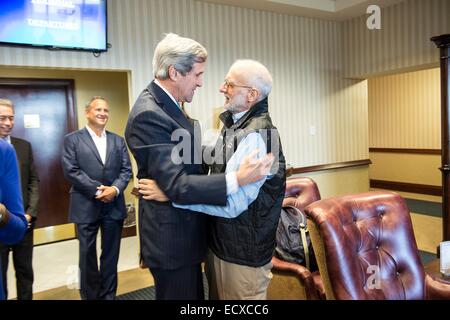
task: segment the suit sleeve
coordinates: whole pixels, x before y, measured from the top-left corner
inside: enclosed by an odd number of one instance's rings
[[[99,181],[91,179],[79,166],[77,159],[76,148],[76,144],[75,139],[73,134],[64,137],[64,145],[62,157],[62,165],[65,178],[69,181],[76,190],[82,193],[89,198],[94,198],[98,187],[103,184]]]
[[[29,200],[28,207],[24,208],[26,214],[28,214],[34,218],[37,216],[37,211],[39,203],[39,178],[35,167],[31,144],[28,144],[29,148],[29,179],[28,183],[27,190],[29,196]]]
[[[182,204],[195,204],[199,203],[221,205],[225,205],[227,200],[226,189],[226,182],[224,174],[207,175],[194,175],[188,174],[185,170],[185,164],[172,161],[172,154],[173,150],[176,145],[171,139],[172,132],[170,126],[164,118],[159,113],[147,111],[141,113],[136,116],[127,131],[127,141],[140,167],[147,168],[145,173],[140,172],[140,175],[145,174],[146,178],[150,178],[156,180],[157,184],[170,200]]]
[[[117,151],[121,153],[121,158],[122,160],[120,172],[118,177],[112,184],[112,186],[114,186],[118,188],[121,194],[123,192],[127,186],[132,174],[131,164],[129,156],[124,139],[120,137],[120,150]]]

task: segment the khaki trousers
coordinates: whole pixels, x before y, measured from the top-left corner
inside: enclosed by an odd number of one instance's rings
[[[209,285],[209,299],[214,300],[266,300],[267,296],[267,289],[272,277],[271,269],[273,264],[270,262],[261,267],[253,267],[235,264],[220,259],[209,249],[205,266],[205,270]]]

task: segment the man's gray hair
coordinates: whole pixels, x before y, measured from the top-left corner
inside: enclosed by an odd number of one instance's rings
[[[169,76],[168,70],[171,65],[184,76],[192,70],[194,63],[201,63],[206,61],[207,57],[207,51],[201,44],[189,38],[180,37],[176,34],[168,33],[158,44],[155,50],[153,60],[153,72],[155,78],[163,80],[167,79]]]
[[[14,106],[11,100],[7,99],[4,99],[0,98],[0,105],[6,106],[9,107],[14,110]]]
[[[85,110],[88,111],[91,107],[92,102],[94,102],[96,100],[102,100],[106,102],[108,104],[109,104],[107,100],[102,96],[93,96],[85,105]]]
[[[261,96],[257,101],[260,101],[267,97],[270,93],[272,88],[273,82],[272,76],[266,67],[261,63],[255,60],[247,59],[241,59],[234,62],[230,69],[238,69],[239,73],[243,73],[247,79],[247,83],[246,84],[256,88],[260,92]]]

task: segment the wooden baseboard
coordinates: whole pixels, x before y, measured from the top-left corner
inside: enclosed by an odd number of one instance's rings
[[[124,227],[122,231],[122,238],[130,237],[135,236],[137,235],[136,230],[136,226],[131,226],[133,227]]]
[[[385,189],[413,193],[423,194],[437,196],[442,196],[442,187],[440,186],[419,184],[400,182],[392,181],[378,180],[370,179],[370,187],[372,188]]]
[[[61,241],[72,240],[77,238],[75,224],[70,223],[68,224],[60,225],[49,227],[42,228],[38,228],[34,230],[34,246],[59,242]],[[124,227],[122,231],[122,238],[131,237],[137,235],[136,226],[130,227]]]
[[[71,240],[76,238],[76,233],[75,226],[72,222],[67,224],[59,225],[48,227],[42,228],[38,228],[34,229],[34,246],[40,245],[58,242],[67,240]]]
[[[372,163],[370,159],[365,159],[361,160],[351,161],[335,163],[319,165],[305,167],[291,168],[291,172],[292,174],[296,174],[312,172],[328,170],[339,169],[354,167],[369,165]]]
[[[441,149],[423,149],[403,148],[369,148],[369,152],[391,153],[414,154],[435,155],[440,155],[441,153]]]

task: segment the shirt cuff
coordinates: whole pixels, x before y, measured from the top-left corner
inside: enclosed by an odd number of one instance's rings
[[[97,190],[95,194],[95,196],[97,196],[101,194],[103,192],[101,190]]]
[[[239,186],[237,178],[236,172],[230,172],[226,174],[226,182],[227,196],[234,193],[238,191]]]
[[[118,188],[115,186],[111,186],[116,189],[117,192],[116,197],[119,196],[120,192]]]

